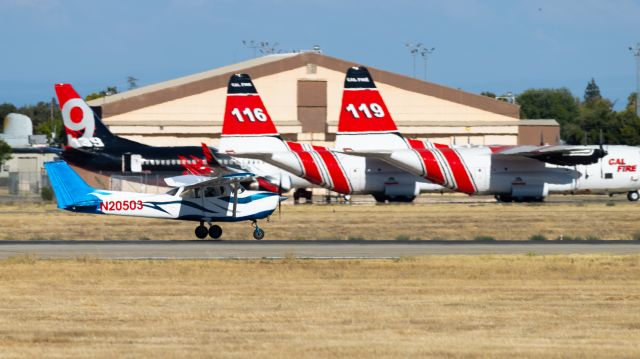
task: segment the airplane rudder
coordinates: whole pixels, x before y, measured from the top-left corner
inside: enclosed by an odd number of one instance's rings
[[[77,203],[76,199],[81,198],[94,191],[94,189],[90,186],[64,161],[55,161],[51,162],[46,162],[44,165],[57,201],[58,203],[58,208],[64,209]]]
[[[363,66],[357,66],[355,67],[350,67],[347,71],[344,84],[344,89],[375,89],[376,87],[375,83],[372,78],[367,68]]]
[[[278,136],[277,130],[249,75],[247,74],[234,74],[229,79],[222,133],[223,136]]]
[[[104,147],[104,140],[114,136],[102,122],[99,114],[94,111],[75,90],[71,84],[55,84],[54,87],[58,100],[66,132],[65,145],[67,147],[79,148],[84,147]]]

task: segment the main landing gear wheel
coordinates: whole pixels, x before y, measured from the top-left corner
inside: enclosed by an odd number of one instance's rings
[[[257,221],[253,220],[252,224],[255,228],[253,234],[254,239],[259,240],[263,239],[265,234],[264,230],[258,227]]]
[[[195,230],[195,234],[197,238],[202,239],[206,238],[209,232],[209,230],[205,227],[203,223],[201,223]]]
[[[214,239],[217,239],[221,237],[222,233],[222,229],[220,226],[216,225],[211,225],[211,226],[208,231],[209,236]]]
[[[628,191],[627,197],[629,201],[638,201],[640,198],[640,193],[637,191],[630,191],[629,193]]]

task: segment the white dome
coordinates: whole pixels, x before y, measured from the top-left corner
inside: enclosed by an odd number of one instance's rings
[[[31,119],[26,115],[14,113],[9,113],[11,114],[6,115],[4,121],[4,133],[5,137],[27,137],[33,134],[33,127]]]

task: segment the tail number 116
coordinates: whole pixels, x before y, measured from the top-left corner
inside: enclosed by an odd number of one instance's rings
[[[381,118],[385,116],[384,110],[380,105],[376,103],[372,103],[368,105],[363,103],[356,108],[354,104],[350,104],[346,106],[346,111],[349,111],[352,115],[356,119],[360,118],[360,114],[363,114],[367,118],[373,118],[371,117]]]
[[[237,108],[234,108],[231,112],[232,115],[236,117],[239,122],[245,122],[245,116],[249,122],[256,122],[256,120],[260,122],[267,122],[267,116],[261,108],[253,108],[255,109],[246,108],[241,111]]]

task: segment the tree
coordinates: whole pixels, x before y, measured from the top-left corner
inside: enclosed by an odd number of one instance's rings
[[[638,97],[638,93],[636,92],[632,92],[628,97],[627,102],[626,110],[636,111],[637,101]]]
[[[601,100],[602,98],[599,87],[598,86],[595,82],[596,81],[592,78],[590,82],[587,84],[584,95],[584,100],[586,104],[590,104],[598,100]]]
[[[560,125],[561,131],[561,137],[566,140],[567,137],[571,138],[575,138],[577,132],[581,132],[577,122],[580,114],[580,110],[578,102],[567,88],[562,88],[558,89],[530,89],[525,91],[518,96],[516,100],[520,107],[521,118],[526,119],[556,119]]]
[[[117,87],[115,86],[108,86],[106,89],[96,93],[96,92],[90,94],[85,97],[85,101],[88,101],[112,95],[118,93]]]
[[[496,94],[490,91],[484,91],[480,93],[480,95],[492,98],[496,99],[494,98],[496,98]]]
[[[13,113],[17,111],[17,109],[13,104],[9,103],[4,103],[0,104],[0,121],[2,121],[6,115],[10,114],[8,113]]]
[[[568,142],[574,144],[582,143],[586,134],[588,144],[597,144],[599,141],[599,134],[602,129],[604,142],[608,144],[622,144],[620,139],[619,132],[620,127],[617,121],[615,112],[613,110],[613,104],[609,99],[599,99],[593,99],[589,102],[585,102],[580,108],[580,114],[578,122],[583,132],[582,136],[574,136],[571,138],[564,138]]]
[[[4,141],[0,139],[0,166],[4,164],[4,162],[10,159],[11,159],[11,147]]]

